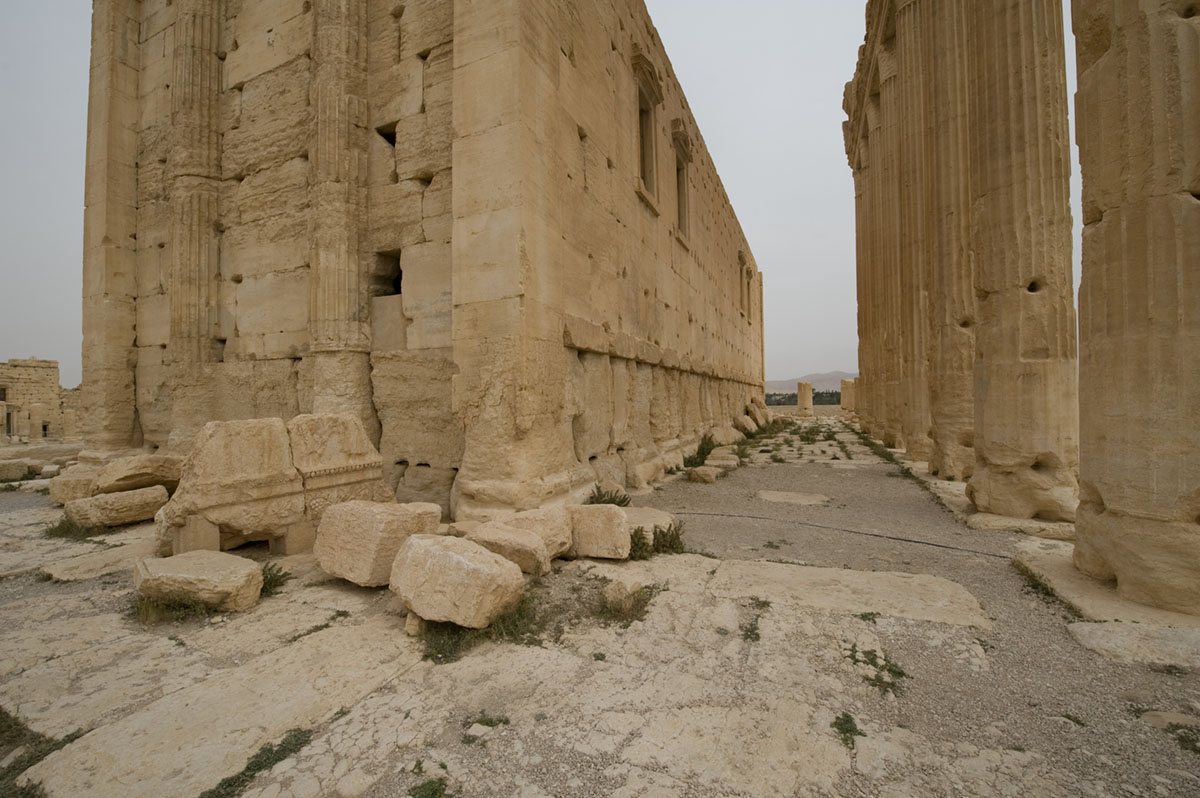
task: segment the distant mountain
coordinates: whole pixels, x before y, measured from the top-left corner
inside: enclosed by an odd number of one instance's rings
[[[857,373],[851,373],[840,371],[809,374],[790,380],[766,381],[764,391],[772,393],[790,393],[796,391],[797,382],[812,382],[814,391],[841,391],[841,379],[852,379],[858,377]]]

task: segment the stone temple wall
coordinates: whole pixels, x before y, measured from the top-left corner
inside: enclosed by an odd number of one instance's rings
[[[69,414],[64,414],[63,396],[72,392],[63,391],[60,382],[58,361],[30,358],[0,361],[0,444],[29,442],[46,439],[59,440],[75,436],[75,421],[73,409]]]
[[[643,5],[459,0],[244,0],[94,0],[84,271],[84,390],[86,455],[99,459],[132,448],[183,450],[206,421],[323,412],[356,412],[381,448],[387,477],[402,498],[463,499],[466,514],[565,499],[602,477],[637,483],[660,470],[707,429],[740,414],[762,384],[761,280]]]

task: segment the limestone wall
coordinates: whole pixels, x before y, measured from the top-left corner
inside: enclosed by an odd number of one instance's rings
[[[929,461],[931,473],[952,479],[972,479],[968,491],[980,510],[1019,517],[1073,519],[1076,501],[1077,437],[1074,312],[1072,302],[1064,45],[1060,5],[1051,0],[1016,0],[968,5],[947,0],[871,0],[867,5],[867,33],[853,81],[847,84],[845,142],[855,182],[858,235],[860,371],[855,407],[866,427],[887,444],[906,448],[911,458]]]
[[[85,416],[89,458],[137,447],[185,450],[206,421],[330,412],[355,412],[380,448],[388,479],[402,497],[447,502],[460,468],[469,463],[461,492],[482,511],[566,498],[601,477],[637,483],[671,465],[710,427],[728,424],[762,388],[762,280],[641,2],[589,5],[530,0],[512,6],[468,0],[258,0],[94,0],[85,259]],[[650,95],[647,118],[639,117],[639,100]]]
[[[63,398],[65,393],[59,383],[59,367],[57,361],[28,358],[0,362],[0,402],[4,406],[0,412],[0,443],[30,442],[45,439],[59,440],[75,437],[75,431],[67,429]]]
[[[456,487],[458,510],[481,515],[503,506],[530,506],[586,491],[598,477],[637,483],[678,461],[682,449],[711,425],[726,423],[762,392],[761,279],[644,6],[635,0],[592,3],[535,0],[508,11],[483,2],[456,5],[454,263],[455,404],[466,426],[466,451]],[[679,170],[686,184],[686,213],[679,213]]]
[[[1077,132],[1083,172],[1083,271],[1080,301],[1081,493],[1074,560],[1081,570],[1101,579],[1116,579],[1119,592],[1131,599],[1200,615],[1200,361],[1200,285],[1197,281],[1197,257],[1200,247],[1200,15],[1168,0],[1105,2],[1077,0],[1073,5],[1079,75]]]

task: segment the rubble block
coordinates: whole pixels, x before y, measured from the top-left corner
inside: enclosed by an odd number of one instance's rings
[[[620,613],[627,613],[632,610],[639,593],[652,585],[650,577],[646,574],[622,572],[610,575],[609,580],[602,591],[602,595],[605,606],[611,610]]]
[[[465,538],[495,553],[516,564],[524,573],[539,576],[549,572],[551,568],[551,558],[548,553],[543,538],[535,531],[517,528],[500,521],[494,521],[482,524],[466,534]]]
[[[572,540],[572,526],[570,512],[566,506],[558,506],[520,512],[503,520],[504,524],[513,528],[532,531],[538,534],[542,539],[548,555],[552,559],[564,556],[570,551]]]
[[[92,496],[95,487],[98,471],[92,468],[77,465],[69,468],[64,472],[50,481],[49,490],[49,496],[52,502],[62,505],[74,500]]]
[[[175,602],[197,602],[221,611],[241,611],[251,608],[258,601],[263,583],[261,567],[251,560],[226,553],[210,551],[193,551],[163,559],[144,559],[137,563],[134,576],[135,587],[141,595],[162,601]]]
[[[60,475],[62,471],[62,467],[58,465],[47,465],[40,468],[39,476],[44,479],[49,479]]]
[[[468,628],[484,628],[497,618],[514,609],[520,600],[525,584],[520,568],[512,562],[469,540],[446,536],[412,535],[403,543],[393,564],[389,587],[414,614],[427,621],[450,622]]]
[[[221,528],[223,549],[231,543],[274,538],[305,518],[305,501],[302,477],[293,464],[286,425],[278,417],[227,422],[209,422],[197,435],[191,452],[184,461],[178,489],[156,520],[160,525],[160,539],[172,534],[166,527],[183,527],[189,516],[198,515]]]
[[[183,458],[166,455],[143,454],[116,459],[102,467],[97,475],[93,491],[97,494],[107,494],[140,489],[160,485],[166,488],[169,493],[178,487]]]
[[[29,464],[23,460],[8,460],[4,461],[0,461],[0,481],[14,481],[24,479],[30,471]]]
[[[296,416],[287,423],[293,464],[302,476],[306,518],[318,524],[327,507],[356,499],[374,502],[394,501],[394,497],[383,480],[382,457],[371,442],[360,419],[352,414],[311,414]]]
[[[706,466],[702,466],[689,469],[688,476],[689,481],[704,484],[714,484],[718,478],[724,474],[724,470],[718,467]]]
[[[716,426],[710,429],[708,433],[709,437],[719,446],[734,444],[742,440],[744,436],[730,424]]]
[[[326,509],[319,524],[313,549],[318,565],[327,573],[365,587],[386,586],[389,582],[393,563],[402,544],[412,535],[438,535],[441,509],[439,505],[428,503],[395,504],[355,500],[334,505]]]
[[[584,558],[628,559],[631,545],[630,527],[623,508],[609,504],[573,506],[569,508],[572,524],[573,543],[569,556]]]
[[[655,530],[661,530],[665,532],[676,523],[675,517],[666,511],[645,507],[623,507],[622,509],[629,527],[633,531],[642,530],[648,544],[653,545]]]
[[[730,456],[716,456],[710,455],[705,461],[705,466],[719,468],[725,471],[732,471],[740,467],[740,461],[736,455]]]
[[[167,490],[161,486],[147,488],[115,494],[107,494],[70,501],[65,506],[67,518],[75,524],[85,527],[115,527],[154,519],[156,514],[168,501]]]
[[[767,423],[767,415],[765,409],[758,407],[755,403],[751,402],[746,407],[746,413],[754,422],[757,426],[761,427]]]

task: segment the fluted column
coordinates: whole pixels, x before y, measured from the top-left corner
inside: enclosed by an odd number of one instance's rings
[[[366,0],[316,0],[313,5],[315,24],[311,97],[314,117],[310,149],[310,194],[312,202],[312,239],[310,245],[310,347],[313,352],[313,412],[353,412],[361,417],[377,443],[379,425],[373,407],[370,377],[367,286],[360,249],[366,206]]]
[[[903,447],[901,379],[900,363],[903,353],[901,325],[900,232],[900,119],[902,114],[899,95],[898,66],[895,43],[893,39],[883,43],[877,56],[880,86],[881,150],[880,163],[882,167],[878,216],[880,249],[878,261],[881,271],[881,316],[883,323],[881,358],[883,405],[881,439],[890,447]]]
[[[872,338],[871,333],[872,315],[868,304],[869,288],[869,273],[868,250],[869,230],[873,220],[869,213],[869,201],[870,168],[866,155],[868,146],[866,141],[858,141],[854,154],[858,157],[853,169],[855,192],[856,224],[856,277],[859,386],[869,386],[874,374],[870,372]],[[869,391],[865,389],[861,392],[865,398],[859,402],[857,409],[860,423],[869,426],[867,419],[871,417]]]
[[[1079,569],[1102,580],[1116,579],[1118,592],[1130,599],[1177,611],[1200,614],[1200,234],[1200,32],[1196,18],[1182,16],[1184,4],[1162,0],[1074,0],[1073,9],[1079,76],[1077,131],[1083,174],[1083,270],[1081,292],[1081,493],[1074,560]]]
[[[140,4],[133,0],[93,0],[93,10],[86,157],[83,263],[83,432],[88,453],[100,454],[140,444],[140,434],[135,407],[134,379],[136,307],[137,141],[130,131],[136,129],[138,118],[138,93]]]
[[[870,359],[864,368],[869,414],[864,420],[867,429],[874,437],[883,438],[887,411],[884,373],[884,339],[887,319],[886,314],[883,255],[886,232],[883,225],[884,207],[884,186],[882,118],[878,94],[870,97],[867,104],[868,158],[870,166],[868,173],[868,204],[869,222],[867,233],[868,294],[866,311],[869,315],[870,344]]]
[[[1072,296],[1067,101],[1061,1],[1057,0],[998,0],[970,4],[970,129],[972,198],[972,242],[980,322],[976,332],[975,419],[976,467],[967,492],[980,510],[1009,516],[1073,520],[1077,501],[1078,429],[1075,324]]]
[[[170,345],[166,356],[175,363],[198,363],[220,361],[223,352],[218,337],[217,281],[219,277],[219,235],[217,229],[219,214],[220,149],[219,116],[221,65],[218,55],[222,0],[180,0],[174,30],[173,75],[171,89],[171,146],[168,163],[168,205],[171,254],[170,287]]]
[[[970,255],[970,170],[968,140],[967,8],[958,0],[935,0],[931,81],[933,91],[930,126],[933,220],[929,235],[931,344],[930,349],[930,410],[932,433],[931,472],[945,479],[967,479],[974,470],[974,369],[976,317],[973,268]]]
[[[926,87],[930,77],[926,59],[933,0],[898,0],[896,8],[896,29],[900,115],[898,121],[899,149],[899,287],[901,352],[900,367],[901,430],[908,455],[915,460],[927,461],[931,454],[928,369],[929,309],[926,284],[927,256],[926,237],[930,208],[927,173],[929,166],[925,147],[927,106]]]

